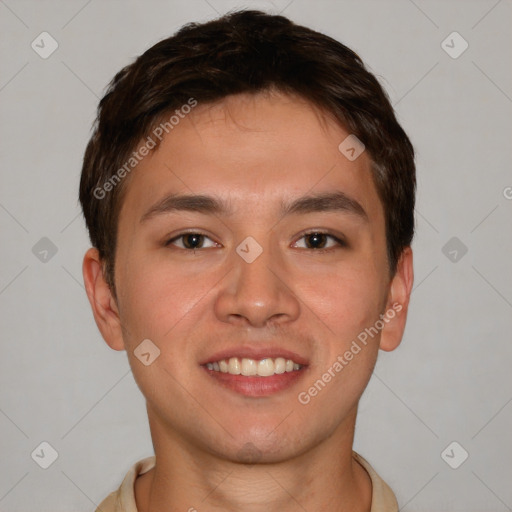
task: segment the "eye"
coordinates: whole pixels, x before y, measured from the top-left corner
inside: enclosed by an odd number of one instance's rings
[[[301,246],[297,241],[295,247],[311,249],[321,252],[334,250],[337,247],[345,247],[346,243],[339,238],[326,232],[318,231],[311,231],[302,235],[299,240],[305,240],[304,244]],[[329,245],[329,238],[331,241],[331,245]]]
[[[218,244],[205,235],[201,233],[191,232],[187,232],[176,236],[166,242],[165,246],[174,245],[182,249],[189,250],[201,249],[211,247],[218,245]],[[209,240],[212,243],[209,245],[205,245],[205,240]]]

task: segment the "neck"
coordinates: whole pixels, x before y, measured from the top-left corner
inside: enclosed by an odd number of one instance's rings
[[[352,456],[352,447],[356,410],[351,421],[352,428],[341,430],[315,447],[290,460],[280,462],[249,465],[218,458],[196,448],[190,447],[181,439],[174,439],[164,432],[163,426],[154,420],[150,422],[157,463],[153,469],[136,479],[135,492],[138,512],[166,512],[172,503],[172,510],[199,512],[205,511],[290,512],[309,510],[330,510],[338,512],[370,512],[372,487],[369,475]]]

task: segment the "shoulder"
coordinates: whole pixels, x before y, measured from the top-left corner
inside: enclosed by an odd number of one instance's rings
[[[119,491],[114,491],[107,496],[99,505],[94,512],[115,512],[117,507],[118,497]]]
[[[395,496],[392,490],[382,478],[378,474],[366,459],[361,456],[357,452],[353,451],[353,458],[366,470],[370,477],[372,484],[372,501],[371,512],[398,512],[398,504]]]
[[[95,512],[137,512],[134,488],[135,481],[138,476],[145,473],[154,467],[156,460],[155,456],[151,456],[138,461],[130,467],[119,488],[115,491],[111,493],[100,503]]]

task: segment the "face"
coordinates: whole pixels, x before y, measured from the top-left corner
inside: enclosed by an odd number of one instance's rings
[[[364,152],[352,162],[337,148],[349,133],[299,98],[277,94],[234,95],[215,105],[197,105],[163,140],[157,150],[142,160],[131,174],[119,219],[116,270],[117,302],[109,294],[92,249],[84,259],[84,276],[98,326],[111,348],[126,351],[136,380],[147,401],[150,422],[175,441],[232,460],[245,460],[256,452],[262,461],[279,461],[301,454],[332,436],[343,436],[353,424],[359,399],[370,378],[379,349],[392,350],[401,342],[412,278],[410,250],[405,251],[396,275],[391,280],[387,265],[384,211],[372,179],[369,156]],[[147,354],[145,364],[135,355],[141,351]]]

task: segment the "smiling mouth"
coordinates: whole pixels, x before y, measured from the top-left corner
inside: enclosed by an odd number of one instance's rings
[[[286,359],[282,357],[272,358],[266,358],[259,360],[244,358],[232,357],[230,358],[208,363],[204,366],[210,371],[233,375],[239,375],[247,377],[255,376],[262,377],[272,377],[270,376],[294,372],[302,369],[303,365],[295,362],[291,359]]]

